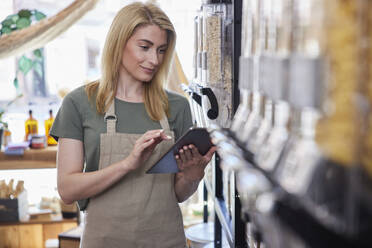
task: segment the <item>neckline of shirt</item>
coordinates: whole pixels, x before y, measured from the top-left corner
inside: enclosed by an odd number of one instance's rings
[[[120,103],[130,104],[137,105],[144,105],[144,102],[131,102],[120,99],[116,97],[115,96],[115,101],[119,102]]]

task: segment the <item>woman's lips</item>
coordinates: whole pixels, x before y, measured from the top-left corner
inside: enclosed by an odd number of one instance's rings
[[[149,74],[153,74],[155,70],[156,69],[152,69],[145,67],[141,66],[141,67],[145,72]]]

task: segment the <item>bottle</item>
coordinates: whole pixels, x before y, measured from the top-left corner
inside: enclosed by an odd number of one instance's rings
[[[47,138],[47,142],[48,146],[51,145],[56,145],[57,143],[55,139],[51,136],[50,136],[49,132],[51,128],[54,121],[53,112],[50,108],[49,113],[49,119],[45,120],[44,124],[45,128],[45,134]]]
[[[11,141],[11,133],[8,127],[9,126],[5,126],[4,132],[3,135],[3,144],[5,148]]]
[[[38,124],[37,120],[33,118],[32,114],[32,110],[29,110],[29,118],[26,120],[25,125],[25,141],[28,141],[31,137],[33,135],[37,135],[38,133]]]

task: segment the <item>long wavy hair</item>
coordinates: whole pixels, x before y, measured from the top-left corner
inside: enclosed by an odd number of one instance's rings
[[[173,25],[166,14],[157,6],[151,3],[143,3],[135,2],[124,7],[118,12],[112,23],[104,45],[102,57],[102,75],[99,80],[89,83],[85,87],[89,100],[96,94],[95,103],[97,112],[101,114],[105,113],[114,99],[117,90],[119,75],[119,69],[121,65],[124,48],[127,42],[134,32],[137,27],[148,25],[156,25],[167,32],[167,42],[168,46],[162,63],[150,83],[144,84],[144,102],[146,110],[152,120],[158,121],[162,118],[164,113],[169,117],[169,108],[167,95],[163,86],[167,79],[169,70],[174,53],[176,36],[175,30]]]

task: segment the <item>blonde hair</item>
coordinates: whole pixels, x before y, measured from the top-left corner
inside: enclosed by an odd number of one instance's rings
[[[176,35],[173,25],[165,13],[158,7],[154,4],[150,3],[142,3],[136,2],[126,6],[119,11],[113,21],[107,36],[103,50],[102,59],[102,74],[101,79],[87,84],[85,88],[89,98],[96,94],[96,108],[98,113],[102,114],[105,113],[115,97],[119,75],[119,69],[121,65],[124,48],[127,42],[134,32],[137,27],[154,24],[158,26],[162,29],[166,30],[168,46],[162,63],[159,69],[150,82],[145,84],[144,89],[144,102],[146,110],[152,120],[159,121],[163,116],[164,111],[169,116],[168,98],[163,86],[166,81],[174,52]]]

